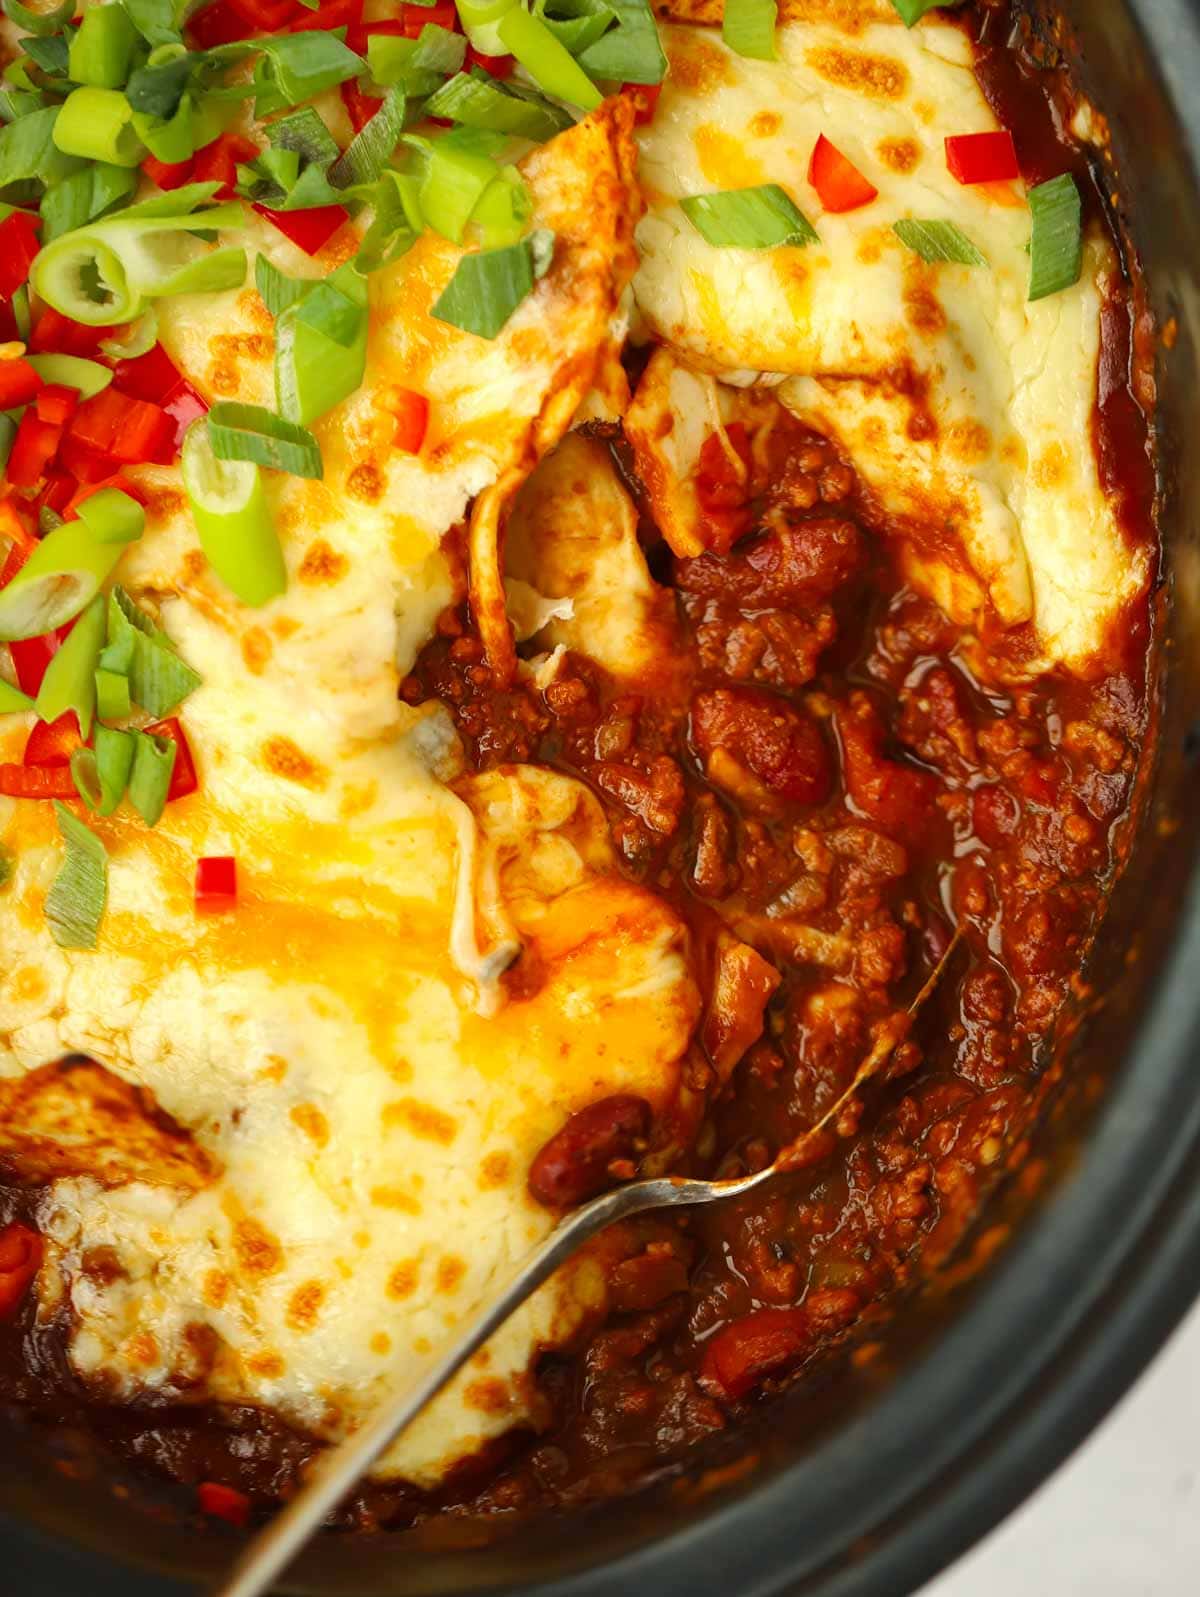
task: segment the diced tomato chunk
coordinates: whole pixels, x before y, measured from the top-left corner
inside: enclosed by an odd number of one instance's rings
[[[701,505],[706,510],[724,510],[744,504],[748,496],[750,448],[747,430],[741,422],[733,422],[724,429],[725,438],[742,464],[741,472],[720,433],[715,430],[706,438],[700,452],[697,473],[697,490]]]
[[[1006,129],[945,137],[946,167],[960,184],[967,185],[1011,180],[1019,177],[1020,169],[1013,135]]]
[[[38,721],[29,734],[22,759],[26,766],[61,766],[69,764],[71,756],[84,742],[76,715],[70,710],[52,722]]]
[[[811,156],[807,179],[816,191],[823,207],[827,212],[840,213],[858,209],[874,200],[878,194],[877,188],[822,134],[818,139]]]
[[[795,704],[762,690],[740,687],[698,692],[691,703],[691,725],[694,744],[709,766],[715,753],[722,751],[772,793],[790,802],[809,805],[822,803],[830,791],[832,773],[829,750],[817,724]]]
[[[33,366],[26,360],[20,357],[0,359],[0,410],[10,410],[31,403],[44,385],[43,380]]]
[[[332,205],[290,212],[278,211],[256,203],[252,208],[267,219],[281,232],[309,255],[315,255],[341,227],[348,219],[348,214],[342,206]]]
[[[229,856],[200,858],[197,862],[195,886],[195,906],[198,913],[221,913],[237,908],[237,871],[235,858]]]
[[[243,1527],[248,1523],[251,1505],[248,1496],[236,1489],[217,1482],[202,1482],[197,1489],[198,1506],[205,1514],[222,1519],[239,1528]]]
[[[43,1243],[39,1233],[19,1222],[13,1221],[0,1230],[0,1318],[9,1318],[16,1312],[41,1265],[43,1256]]]
[[[906,842],[926,836],[938,813],[935,804],[938,784],[929,773],[904,765],[883,755],[884,730],[881,720],[865,695],[856,694],[850,705],[839,708],[836,718],[842,749],[842,760],[847,796],[854,806],[899,841]]]
[[[0,223],[0,296],[6,301],[10,300],[15,292],[26,283],[32,263],[40,248],[36,230],[40,223],[38,219],[16,209]]]
[[[50,462],[57,452],[63,431],[62,427],[42,420],[33,408],[28,408],[22,416],[8,461],[7,476],[10,483],[18,487],[34,487],[41,481]]]

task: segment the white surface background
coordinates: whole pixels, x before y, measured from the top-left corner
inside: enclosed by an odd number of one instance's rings
[[[1051,1481],[983,1543],[921,1592],[919,1597],[1196,1597],[1200,1592],[1200,1310],[1196,1309],[1121,1405]]]

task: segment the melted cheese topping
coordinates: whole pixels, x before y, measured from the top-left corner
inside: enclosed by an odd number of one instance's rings
[[[1089,240],[1082,280],[1074,289],[1035,304],[1027,303],[1029,216],[1014,186],[961,187],[946,170],[944,135],[992,129],[997,125],[972,73],[969,40],[955,25],[928,19],[912,31],[868,19],[870,8],[803,5],[810,18],[779,29],[777,62],[743,60],[710,31],[668,26],[663,37],[671,67],[654,121],[641,133],[641,175],[649,209],[636,235],[642,256],[634,291],[650,327],[695,367],[740,381],[785,379],[779,396],[798,416],[840,441],[896,534],[910,577],[962,623],[984,629],[1033,623],[1037,645],[1021,669],[1034,672],[1059,662],[1084,671],[1103,647],[1109,623],[1149,579],[1146,557],[1128,548],[1100,486],[1092,437],[1103,285],[1116,266],[1105,240]],[[713,248],[687,223],[679,196],[767,183],[781,183],[819,230],[820,244],[756,252]],[[880,190],[877,201],[851,214],[825,214],[803,176],[818,135],[824,133]],[[893,235],[891,223],[902,217],[955,220],[986,253],[988,268],[925,264]]]
[[[576,783],[529,768],[458,780],[457,742],[444,712],[412,710],[398,698],[400,680],[453,590],[440,539],[501,481],[512,494],[562,432],[610,354],[638,202],[626,162],[629,108],[610,106],[535,153],[526,169],[538,223],[556,231],[555,264],[497,339],[487,343],[432,319],[428,308],[453,271],[458,252],[431,237],[373,281],[369,368],[362,389],[319,423],[325,480],[276,479],[269,485],[288,569],[287,593],[256,612],[239,605],[205,564],[175,468],[142,468],[148,527],[116,573],[204,678],[180,713],[201,780],[150,832],[127,810],[93,824],[109,850],[109,899],[96,952],[66,952],[50,941],[42,906],[62,854],[49,805],[0,800],[0,831],[18,864],[0,907],[0,1100],[11,1100],[0,1156],[21,1180],[55,1175],[40,1212],[52,1253],[39,1282],[46,1314],[66,1300],[74,1369],[119,1399],[149,1393],[273,1405],[291,1421],[333,1439],[355,1425],[554,1222],[524,1191],[531,1157],[574,1108],[618,1090],[640,1093],[671,1123],[698,1004],[681,923],[654,895],[619,879],[600,808]],[[382,1470],[430,1485],[492,1434],[539,1419],[529,1360],[603,1307],[603,1274],[593,1254],[549,1282],[386,1458]],[[255,291],[164,302],[161,337],[187,377],[206,395],[272,404],[273,325]],[[198,917],[192,901],[196,859],[229,853],[238,861],[237,912]],[[430,396],[431,432],[419,457],[393,451],[389,397],[398,385]],[[291,274],[317,270],[271,227],[256,225],[249,242]],[[497,976],[523,950],[522,995],[501,1008]],[[0,755],[18,759],[30,719],[10,716],[0,731]],[[601,219],[587,192],[602,155],[614,173]],[[99,1061],[89,1074],[43,1068],[71,1050]]]

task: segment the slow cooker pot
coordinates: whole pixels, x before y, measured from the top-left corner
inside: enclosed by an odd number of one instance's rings
[[[988,1207],[959,1261],[903,1313],[881,1359],[830,1371],[825,1392],[798,1389],[682,1477],[651,1481],[637,1496],[486,1539],[461,1523],[390,1537],[320,1540],[286,1581],[286,1590],[337,1597],[526,1593],[538,1597],[615,1597],[630,1590],[730,1597],[904,1597],[975,1541],[1053,1470],[1130,1384],[1200,1290],[1200,706],[1200,451],[1194,445],[1193,408],[1200,370],[1200,0],[1066,0],[1058,9],[1083,36],[1077,76],[1109,120],[1120,208],[1142,258],[1159,326],[1176,332],[1160,359],[1160,442],[1169,603],[1160,663],[1162,706],[1157,755],[1134,849],[1088,972],[1094,998],[1073,1037],[1060,1090],[1021,1176]],[[0,1586],[28,1597],[174,1597],[213,1577],[231,1558],[237,1539],[220,1528],[201,1538],[180,1515],[149,1516],[69,1465],[69,1449],[44,1452],[26,1436],[5,1439],[7,1464],[0,1476]]]

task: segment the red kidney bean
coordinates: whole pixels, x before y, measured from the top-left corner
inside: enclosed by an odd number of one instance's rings
[[[652,1108],[643,1098],[620,1093],[592,1103],[570,1116],[561,1129],[544,1145],[532,1161],[528,1180],[529,1190],[538,1201],[552,1207],[574,1206],[611,1185],[610,1167],[615,1160],[633,1158],[650,1130]]]

